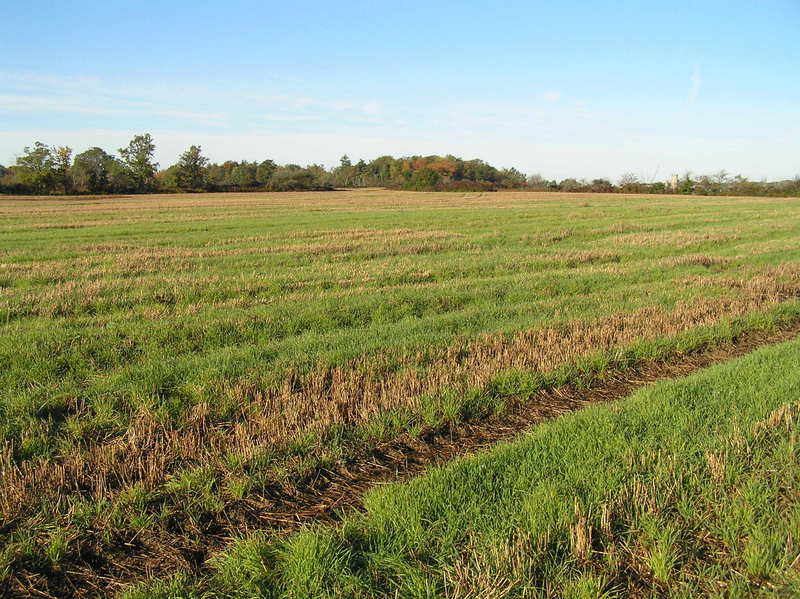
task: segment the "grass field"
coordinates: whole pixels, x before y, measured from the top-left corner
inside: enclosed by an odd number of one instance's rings
[[[536,193],[432,194],[370,190],[318,193],[186,195],[59,199],[0,198],[0,540],[0,582],[17,593],[86,594],[175,569],[200,567],[210,539],[229,539],[254,531],[277,498],[292,494],[323,468],[350,462],[377,444],[504,411],[509,398],[525,397],[541,388],[581,382],[650,359],[665,360],[730,341],[747,330],[771,328],[800,319],[800,203],[796,199],[545,194]]]
[[[211,561],[212,575],[204,583],[205,597],[363,597],[452,598],[563,597],[571,599],[630,597],[797,597],[800,589],[800,458],[800,402],[800,341],[795,340],[685,378],[658,384],[616,404],[589,408],[542,426],[520,440],[431,471],[416,480],[370,492],[366,501],[367,513],[350,516],[337,528],[315,528],[282,540],[257,535],[241,541]],[[191,582],[179,576],[127,595],[128,599],[199,596]]]

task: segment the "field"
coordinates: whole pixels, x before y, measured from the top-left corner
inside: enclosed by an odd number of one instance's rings
[[[252,535],[211,560],[212,577],[202,583],[212,597],[387,597],[442,598],[563,597],[579,599],[642,597],[797,597],[800,592],[800,546],[800,446],[800,403],[786,401],[800,390],[800,341],[796,340],[686,378],[657,385],[611,406],[592,407],[539,427],[520,440],[431,471],[410,483],[395,485],[368,493],[365,513],[349,515],[337,528],[317,527],[283,539]],[[201,596],[198,587],[179,575],[127,594],[128,599]]]
[[[685,372],[747,347],[794,334],[800,321],[800,205],[796,199],[513,193],[435,194],[367,190],[318,193],[185,195],[58,199],[0,198],[0,585],[16,596],[99,596],[154,578],[166,595],[463,597],[480,584],[508,589],[506,597],[567,593],[588,597],[620,588],[657,592],[711,592],[699,582],[707,568],[735,568],[737,577],[709,571],[719,593],[783,588],[786,556],[741,539],[761,538],[773,550],[785,523],[798,539],[795,412],[783,406],[787,390],[796,390],[797,343],[637,395],[624,407],[593,407],[540,428],[520,441],[367,496],[365,516],[337,513],[342,506],[360,507],[365,488],[449,457],[514,434],[530,424],[630,390],[642,382]],[[726,531],[731,515],[712,513],[715,502],[733,503],[753,529]],[[552,438],[574,439],[586,427],[597,432],[591,461],[581,440],[565,452]],[[306,523],[335,520],[339,525],[278,539]],[[532,481],[551,469],[564,472],[564,480],[537,487]],[[629,498],[655,505],[649,514],[618,506]],[[755,422],[774,422],[776,439],[766,444]],[[769,500],[787,503],[782,513],[758,509]],[[553,497],[573,497],[566,515]],[[470,507],[460,515],[446,509],[453,501]],[[677,401],[687,396],[709,398],[702,405]],[[623,458],[630,467],[616,471],[607,465]],[[763,478],[765,489],[740,494]],[[552,561],[531,562],[531,554],[547,554]],[[606,504],[619,528],[602,518]],[[609,471],[587,487],[596,468]],[[509,473],[509,461],[519,457],[520,470]],[[675,504],[681,519],[660,507]]]

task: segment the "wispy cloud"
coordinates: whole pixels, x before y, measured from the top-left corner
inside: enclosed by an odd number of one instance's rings
[[[95,77],[81,76],[68,77],[35,73],[0,73],[0,111],[11,112],[24,112],[44,114],[80,114],[111,117],[130,116],[158,117],[177,120],[184,120],[212,126],[225,125],[230,117],[224,110],[189,110],[179,102],[170,99],[163,89],[151,92],[107,82]],[[187,95],[173,90],[173,98],[183,98]]]
[[[364,113],[370,116],[376,116],[380,113],[381,109],[380,104],[376,101],[373,100],[363,105],[362,109]]]
[[[694,104],[696,101],[703,84],[703,80],[701,74],[700,66],[695,63],[691,77],[691,86],[689,91],[688,100],[690,104]]]
[[[281,114],[272,113],[262,114],[261,118],[268,121],[277,122],[294,123],[301,122],[318,121],[322,120],[322,116],[309,114],[303,115]]]
[[[550,103],[556,103],[560,100],[562,95],[560,91],[552,90],[548,90],[542,94],[543,99]]]
[[[168,120],[198,130],[224,127],[233,130],[244,130],[258,123],[272,123],[272,130],[282,127],[287,130],[307,122],[327,122],[332,127],[373,127],[388,124],[391,117],[385,113],[382,103],[376,98],[327,98],[323,100],[306,94],[295,94],[275,88],[269,89],[242,84],[237,89],[195,86],[188,88],[169,83],[157,82],[139,85],[134,81],[120,81],[80,75],[68,76],[43,73],[20,73],[0,71],[0,112],[28,113],[35,115],[88,115],[107,118],[109,126],[114,126],[128,117],[135,117],[139,123],[153,121],[153,127],[159,126],[155,119]]]

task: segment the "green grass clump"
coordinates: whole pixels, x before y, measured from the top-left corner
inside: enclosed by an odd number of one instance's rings
[[[796,403],[800,386],[800,341],[791,341],[700,372],[692,376],[651,386],[616,404],[591,407],[539,427],[521,439],[435,469],[418,479],[374,490],[366,496],[366,513],[350,515],[339,528],[316,527],[284,539],[259,536],[240,542],[210,562],[216,573],[184,587],[203,590],[206,597],[493,597],[764,596],[787,597],[800,588],[800,572],[789,568],[800,552],[800,449],[800,404]]]

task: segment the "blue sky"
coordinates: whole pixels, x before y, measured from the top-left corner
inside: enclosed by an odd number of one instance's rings
[[[783,179],[800,173],[800,0],[661,2],[350,2],[252,2],[202,3],[179,0],[167,2],[19,2],[4,6],[0,23],[0,164],[12,164],[24,146],[36,141],[69,145],[79,152],[95,144],[113,152],[137,133],[152,132],[161,166],[171,165],[188,145],[198,143],[212,160],[241,159],[333,165],[344,152],[353,158],[448,152],[553,178],[617,176],[630,171],[646,179],[664,180],[673,172],[708,173],[723,169],[753,178]]]

